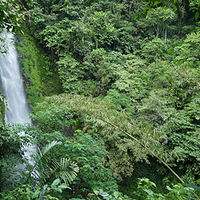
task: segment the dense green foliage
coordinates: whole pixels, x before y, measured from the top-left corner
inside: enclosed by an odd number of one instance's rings
[[[1,191],[7,188],[7,185],[12,185],[13,180],[16,180],[17,176],[16,178],[17,169],[13,169],[13,168],[16,164],[18,165],[23,162],[22,161],[21,157],[22,159],[23,152],[21,151],[22,147],[22,141],[23,139],[27,140],[24,138],[20,139],[19,135],[17,135],[17,133],[20,129],[19,127],[12,125],[5,125],[3,128],[1,125],[0,144],[0,177],[1,175],[0,185]],[[13,177],[11,179],[10,177],[11,173]]]
[[[5,42],[5,36],[1,33],[3,32],[7,31],[15,34],[20,33],[22,34],[23,33],[22,26],[21,26],[25,18],[25,9],[23,6],[24,4],[29,5],[31,1],[32,0],[21,0],[23,1],[17,0],[1,0],[0,3],[0,34],[1,34],[0,41],[0,53],[5,53],[7,49]]]
[[[80,171],[77,176],[77,177],[71,186],[73,190],[72,195],[76,197],[81,196],[87,197],[86,196],[95,189],[103,189],[104,191],[111,192],[117,190],[116,178],[112,176],[110,169],[106,168],[104,164],[106,157],[110,155],[106,150],[103,140],[96,135],[90,135],[79,130],[74,130],[76,125],[78,125],[77,118],[72,111],[65,106],[57,106],[53,104],[45,104],[47,103],[41,105],[41,110],[39,109],[32,117],[37,123],[40,127],[40,131],[32,129],[32,134],[36,137],[36,145],[43,145],[50,142],[56,139],[63,142],[63,145],[58,147],[56,151],[49,156],[50,160],[54,160],[54,161],[64,155],[68,158],[77,163],[80,169]],[[28,131],[29,135],[31,132]]]
[[[38,180],[30,175],[25,186],[21,178],[18,185],[10,186],[10,191],[6,192],[2,184],[9,176],[9,172],[2,176],[1,181],[2,198],[19,199],[26,195],[28,199],[130,199],[198,199],[193,192],[198,192],[200,164],[200,71],[199,67],[200,61],[199,48],[200,36],[199,20],[200,4],[198,0],[176,0],[172,1],[162,0],[158,1],[136,0],[73,0],[33,0],[31,4],[26,1],[22,1],[24,8],[16,11],[18,4],[13,7],[14,16],[7,4],[3,1],[0,13],[9,13],[8,18],[0,17],[2,24],[15,22],[16,12],[24,13],[25,21],[22,30],[27,34],[22,39],[18,35],[18,50],[21,55],[21,61],[26,89],[33,112],[31,116],[34,125],[23,127],[24,131],[31,136],[30,140],[42,150],[54,141],[63,142],[59,146],[55,146],[52,151],[47,152],[45,160],[38,165],[38,169],[43,168],[42,174],[46,177]],[[20,141],[15,129],[11,127],[1,131],[0,139],[4,142],[0,143],[2,151],[0,162],[2,175],[7,166],[11,167],[15,160],[25,162],[20,149],[23,142]],[[69,172],[58,171],[64,166],[71,166],[72,171],[79,168],[79,172],[68,182]],[[145,171],[152,167],[155,168],[149,172],[154,173],[152,183]],[[7,153],[6,146],[14,142],[17,147],[17,155],[10,146]],[[34,170],[27,164],[27,174],[31,174]],[[178,182],[184,182],[189,183],[181,186]],[[119,190],[129,196],[124,196]],[[9,151],[9,158],[14,158],[7,161]],[[18,160],[15,156],[23,158]],[[38,187],[33,185],[38,182]]]

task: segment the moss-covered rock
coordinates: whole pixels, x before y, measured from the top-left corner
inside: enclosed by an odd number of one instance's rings
[[[18,40],[17,47],[19,54],[19,58],[22,68],[22,75],[26,86],[26,90],[28,97],[28,101],[31,106],[35,106],[33,105],[38,102],[42,99],[43,96],[54,94],[57,94],[61,92],[62,92],[61,85],[59,80],[57,77],[57,68],[56,68],[54,60],[45,53],[37,44],[36,40],[29,36],[21,37],[18,36],[17,39]]]

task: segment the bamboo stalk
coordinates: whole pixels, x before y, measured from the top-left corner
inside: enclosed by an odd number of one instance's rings
[[[146,146],[141,143],[138,139],[134,137],[130,134],[116,125],[110,122],[105,120],[105,119],[99,117],[95,117],[103,121],[108,124],[109,124],[117,129],[118,129],[125,134],[135,141],[143,147],[147,149],[151,154],[152,155],[158,159],[159,161],[163,163],[163,165],[167,167],[177,178],[181,183],[185,183],[184,182],[178,174],[165,162],[157,155],[150,149]],[[197,194],[193,192],[194,196],[199,200],[200,200],[200,199]],[[87,115],[92,116],[94,116],[88,113],[86,113]]]

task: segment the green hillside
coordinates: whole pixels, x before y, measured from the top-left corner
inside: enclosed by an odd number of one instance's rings
[[[158,1],[134,0],[39,0],[28,1],[23,0],[18,10],[23,16],[23,23],[20,22],[20,29],[14,30],[18,37],[16,46],[19,53],[28,100],[32,110],[31,118],[34,124],[28,126],[2,125],[2,136],[0,136],[0,175],[0,188],[2,199],[58,199],[65,200],[98,199],[116,200],[143,199],[155,200],[170,199],[199,199],[200,185],[200,35],[200,25],[199,20],[200,0],[162,0]],[[35,168],[28,166],[15,181],[9,180],[10,172],[5,169],[14,164],[10,161],[10,166],[7,161],[8,157],[15,154],[14,150],[5,151],[19,130],[23,130],[33,137],[24,139],[35,144],[42,152],[35,157]],[[0,1],[0,13],[12,13],[9,9]],[[8,8],[17,5],[20,1],[9,0]],[[15,145],[20,149],[21,143],[17,137]],[[7,23],[6,17],[0,18],[2,22]],[[38,170],[38,175],[33,175],[34,170]],[[55,141],[63,143],[58,145]],[[16,22],[12,16],[12,21]],[[24,33],[19,35],[19,31]]]

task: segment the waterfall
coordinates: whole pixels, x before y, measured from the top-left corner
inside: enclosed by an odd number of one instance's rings
[[[3,39],[5,36],[5,42],[8,48],[7,51],[6,55],[0,53],[0,76],[2,87],[2,93],[5,97],[8,103],[10,109],[6,109],[5,116],[5,121],[11,123],[18,123],[22,124],[27,123],[31,123],[31,118],[30,120],[29,115],[30,111],[26,100],[26,94],[24,90],[24,88],[23,81],[21,77],[20,68],[18,60],[17,50],[14,47],[14,37],[12,34],[2,33],[4,34]],[[24,152],[24,158],[26,158],[30,164],[34,164],[31,160],[31,155],[34,150],[35,152],[35,146],[31,144],[22,144],[22,149]],[[17,168],[24,169],[24,165],[21,164],[16,166]],[[17,133],[21,136],[23,136],[26,134],[23,132]],[[31,137],[29,136],[27,135],[27,137]]]
[[[9,105],[9,109],[10,110],[6,109],[5,120],[7,122],[11,122],[23,124],[26,123],[31,123],[31,121],[29,117],[29,110],[26,99],[26,95],[24,90],[23,83],[20,72],[20,68],[19,66],[17,52],[13,45],[14,37],[12,34],[5,34],[4,32],[6,39],[5,43],[7,44],[8,48],[7,53],[6,55],[0,54],[0,75],[2,86],[2,92],[6,99]]]

